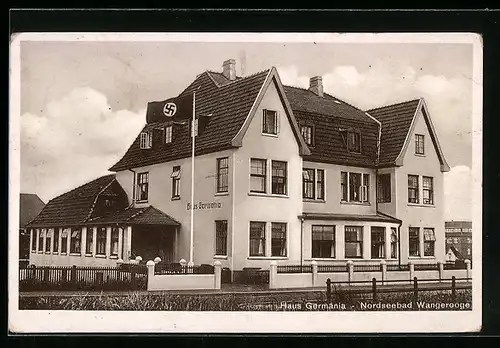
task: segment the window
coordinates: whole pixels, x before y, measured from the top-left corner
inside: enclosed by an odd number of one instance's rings
[[[315,187],[315,171],[314,169],[304,168],[303,171],[303,198],[310,199],[314,199]]]
[[[471,238],[467,238],[467,243],[471,243]]]
[[[436,240],[433,228],[425,228],[423,229],[424,249],[424,256],[434,256],[435,252],[435,242]]]
[[[88,227],[86,233],[86,254],[91,255],[92,255],[93,251],[93,227]]]
[[[36,244],[37,238],[36,234],[36,230],[34,229],[32,229],[31,232],[31,250],[32,252],[36,252],[37,251]]]
[[[110,255],[113,256],[118,256],[119,235],[119,231],[118,227],[113,227],[111,231],[111,245]]]
[[[409,256],[417,257],[420,256],[420,247],[419,228],[417,227],[410,227],[409,230]]]
[[[369,174],[341,172],[341,191],[342,195],[341,197],[342,201],[349,202],[358,202],[369,203]]]
[[[228,191],[228,157],[223,157],[225,158],[221,158],[217,159],[217,193],[229,192]]]
[[[287,195],[287,162],[277,161],[272,161],[272,181],[271,190],[272,194],[276,194]]]
[[[45,252],[50,252],[51,250],[51,244],[53,236],[54,229],[52,228],[47,230],[46,239],[45,248]]]
[[[335,258],[335,226],[331,225],[312,225],[312,258]]]
[[[424,135],[416,134],[415,135],[415,153],[418,154],[423,155],[424,153]]]
[[[348,201],[348,190],[347,183],[348,181],[347,176],[347,172],[341,172],[341,200],[344,201]]]
[[[451,244],[452,242],[452,238],[448,238],[447,241],[447,243]]]
[[[105,255],[106,253],[106,244],[107,234],[106,227],[99,227],[97,231],[97,238],[96,251],[96,255]]]
[[[140,148],[143,149],[148,149],[152,147],[152,135],[151,131],[147,132],[141,132],[140,137]]]
[[[250,187],[250,192],[262,193],[266,193],[266,160],[260,159],[251,159]]]
[[[363,226],[345,226],[345,258],[362,258],[362,254]]]
[[[343,140],[348,152],[359,153],[361,153],[361,134],[359,131],[355,130],[351,130],[341,129],[340,132]]]
[[[53,253],[55,253],[59,252],[59,230],[57,227],[54,231],[54,236],[53,249]]]
[[[301,133],[306,144],[308,145],[312,145],[313,134],[313,130],[312,126],[301,126]]]
[[[137,176],[137,200],[140,201],[144,201],[144,202],[148,200],[148,193],[149,179],[149,175],[148,171],[143,173],[138,173]]]
[[[267,134],[277,135],[278,133],[278,122],[277,113],[276,111],[268,110],[263,110],[263,124],[262,133]]]
[[[45,229],[39,229],[38,236],[38,250],[39,252],[43,252]]]
[[[423,179],[423,204],[427,204],[432,205],[433,203],[433,178],[424,176]]]
[[[179,166],[174,166],[173,169],[171,176],[172,180],[172,198],[176,198],[174,199],[180,198],[180,185],[181,171],[181,167]]]
[[[382,203],[387,203],[391,202],[391,175],[389,174],[379,174],[377,177],[377,202]]]
[[[173,127],[170,125],[165,127],[165,143],[167,144],[172,142],[172,135]]]
[[[371,230],[371,258],[374,259],[381,259],[385,258],[385,228],[381,227],[372,227]]]
[[[273,222],[271,225],[271,256],[280,257],[285,257],[287,253],[286,246],[286,233],[287,227],[286,223],[277,223]]]
[[[458,244],[458,238],[453,238],[453,242],[454,244]]]
[[[228,228],[227,220],[216,220],[215,223],[216,236],[215,255],[222,256],[227,256],[227,226]]]
[[[250,222],[250,256],[265,256],[265,230],[266,222]]]
[[[408,175],[408,202],[411,203],[419,203],[419,184],[418,186],[419,177],[416,175]]]
[[[325,181],[324,170],[322,169],[317,169],[317,182],[316,189],[317,187],[316,195],[316,199],[320,200],[324,200],[325,196]]]
[[[79,228],[76,228],[72,229],[70,241],[70,253],[80,253],[81,251],[81,231]]]
[[[70,229],[69,228],[65,228],[62,230],[61,237],[61,253],[67,253],[67,243],[70,231]]]
[[[398,238],[396,228],[392,227],[391,228],[391,258],[395,259],[398,258]]]

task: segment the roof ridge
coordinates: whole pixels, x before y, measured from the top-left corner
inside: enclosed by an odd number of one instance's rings
[[[383,106],[378,107],[366,110],[364,111],[369,112],[385,108],[406,104],[414,102],[418,102],[423,98],[416,98],[418,99],[413,99],[404,101],[391,104],[387,104]]]
[[[110,176],[116,177],[116,174],[114,173],[109,173],[111,174],[104,175],[87,182],[76,187],[49,200],[49,202],[56,199],[74,192],[75,191],[79,189],[100,179],[103,179],[107,177],[112,177]]]

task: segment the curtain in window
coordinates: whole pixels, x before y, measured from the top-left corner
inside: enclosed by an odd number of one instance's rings
[[[363,226],[345,226],[345,256],[348,258],[362,258],[362,242]]]
[[[255,192],[264,193],[266,192],[266,160],[260,159],[251,159],[251,175],[250,173],[251,178],[250,187],[251,192]]]
[[[283,257],[286,256],[286,223],[272,223],[271,250],[272,256],[279,256]]]
[[[250,227],[250,256],[265,256],[265,222],[251,222]]]

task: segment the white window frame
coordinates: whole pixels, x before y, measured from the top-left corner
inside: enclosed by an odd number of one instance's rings
[[[166,125],[164,132],[165,130],[165,143],[167,144],[172,143],[173,135],[173,127],[172,125],[168,125],[167,127]]]
[[[307,201],[311,201],[313,200],[321,202],[325,202],[326,200],[326,169],[322,168],[303,167],[302,170],[302,199]],[[314,170],[313,191],[313,197],[304,197],[304,171],[307,170]],[[318,198],[318,171],[323,171],[323,198]]]
[[[145,131],[140,133],[140,149],[150,149],[152,146],[152,132],[150,131],[145,132]]]
[[[415,140],[414,144],[415,148],[415,154],[419,156],[425,156],[425,135],[423,134],[415,134]],[[421,153],[417,151],[419,150],[417,146],[417,140],[420,136],[422,140],[422,151]]]
[[[261,131],[262,135],[270,136],[274,136],[275,137],[279,135],[280,131],[280,121],[279,123],[280,117],[279,113],[277,110],[263,109],[261,121]],[[264,121],[266,116],[266,112],[270,111],[268,112],[274,112],[275,114],[275,129],[276,133],[269,133],[265,132],[264,125]]]
[[[347,179],[346,183],[347,187],[347,200],[343,200],[342,194],[342,190],[340,193],[341,202],[343,203],[358,204],[370,204],[369,195],[369,187],[363,184],[365,175],[368,175],[369,179],[368,181],[370,184],[370,179],[371,173],[357,172],[341,171],[339,184],[341,183],[341,179],[342,173],[347,173]],[[350,174],[360,174],[361,176],[361,182],[359,196],[360,194],[360,201],[350,201]]]

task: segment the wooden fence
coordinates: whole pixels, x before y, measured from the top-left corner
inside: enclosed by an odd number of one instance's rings
[[[118,267],[62,266],[48,266],[36,267],[32,266],[23,269],[19,269],[19,291],[48,290],[135,290],[146,289],[147,285],[147,267],[140,265],[123,265]]]
[[[345,287],[349,282],[332,282],[329,277],[326,282],[326,297],[329,302],[332,298],[332,288],[335,285],[344,285],[340,290],[350,294],[371,294],[374,301],[378,300],[378,295],[384,293],[402,293],[406,292],[411,293],[412,301],[418,301],[419,292],[426,291],[432,291],[447,290],[451,291],[451,300],[455,302],[456,296],[456,290],[472,289],[472,278],[457,278],[454,276],[450,279],[441,279],[431,280],[427,279],[419,281],[415,276],[412,281],[412,286],[408,286],[408,280],[388,280],[382,281],[374,278],[370,281],[352,281],[348,284],[353,286]],[[386,286],[378,286],[383,284]]]

